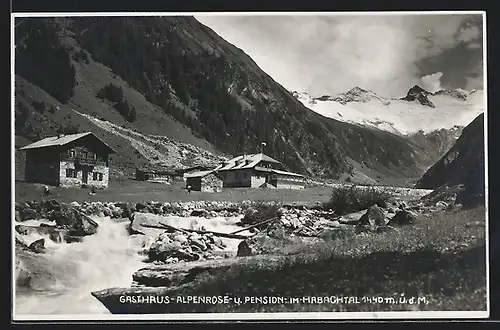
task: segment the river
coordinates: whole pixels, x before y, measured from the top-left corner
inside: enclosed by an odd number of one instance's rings
[[[58,315],[99,314],[109,314],[108,310],[95,298],[91,295],[92,291],[114,287],[129,287],[132,282],[132,274],[139,269],[148,265],[145,261],[146,257],[139,253],[143,248],[145,240],[143,235],[129,235],[126,228],[129,222],[118,222],[107,217],[92,217],[99,225],[97,233],[86,237],[80,243],[56,243],[45,237],[47,252],[43,254],[24,254],[16,256],[24,263],[33,275],[30,290],[16,290],[14,315],[41,315],[54,314]],[[239,228],[235,224],[240,218],[212,218],[214,219],[170,217],[164,219],[170,224],[186,228],[201,224],[208,230],[218,230],[222,232],[230,232]],[[230,250],[236,250],[239,240],[224,240]],[[39,237],[31,236],[28,241],[33,241]]]

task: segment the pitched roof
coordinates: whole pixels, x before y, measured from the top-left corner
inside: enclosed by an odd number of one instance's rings
[[[228,161],[221,167],[217,170],[225,171],[223,170],[245,169],[249,169],[254,167],[261,161],[265,161],[273,163],[281,164],[280,162],[262,153],[257,154],[240,155]]]
[[[291,172],[284,171],[272,169],[271,172],[273,172],[277,174],[287,175],[290,176],[303,177],[303,175]]]
[[[188,174],[185,175],[186,178],[201,177],[203,177],[212,173],[216,171],[214,170],[209,170],[205,171],[200,171]]]
[[[113,149],[104,142],[98,138],[91,132],[86,132],[84,133],[79,133],[75,134],[63,135],[59,137],[55,136],[46,138],[33,143],[23,147],[19,149],[21,150],[34,149],[38,148],[42,148],[56,146],[62,146],[82,138],[86,136],[92,135],[100,141],[111,151],[117,153]]]

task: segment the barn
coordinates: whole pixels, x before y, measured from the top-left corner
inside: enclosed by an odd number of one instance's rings
[[[186,187],[191,185],[191,189],[195,191],[208,192],[220,192],[223,187],[223,183],[222,179],[219,174],[215,171],[211,170],[205,171],[200,171],[192,173],[186,175]]]
[[[146,181],[164,183],[170,183],[177,174],[175,171],[168,168],[156,165],[149,165],[145,166],[140,166],[136,168],[135,177],[136,181]]]

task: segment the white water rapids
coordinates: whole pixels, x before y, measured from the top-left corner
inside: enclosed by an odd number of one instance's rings
[[[130,222],[117,222],[107,217],[101,218],[92,217],[99,225],[97,233],[86,237],[80,243],[55,243],[45,236],[46,253],[34,255],[26,254],[16,255],[25,265],[32,275],[32,287],[28,290],[17,289],[15,295],[15,314],[30,315],[40,315],[55,314],[59,315],[94,314],[109,314],[108,310],[95,298],[91,295],[92,291],[115,287],[129,287],[132,282],[132,276],[137,270],[150,264],[144,262],[147,257],[139,254],[145,241],[145,235],[129,235],[126,228]],[[208,230],[216,230],[222,232],[230,232],[239,229],[235,224],[240,218],[192,218],[170,217],[166,219],[168,223],[183,228],[187,228],[202,224]],[[239,240],[229,239],[224,241],[228,246],[228,250],[236,250]],[[41,236],[24,236],[30,243]]]

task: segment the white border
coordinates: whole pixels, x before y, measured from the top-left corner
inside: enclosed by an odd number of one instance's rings
[[[118,321],[129,320],[159,321],[196,320],[216,321],[233,320],[310,320],[314,319],[321,320],[359,319],[366,320],[389,319],[462,319],[468,318],[481,319],[489,317],[490,312],[489,253],[489,208],[488,159],[487,80],[487,64],[486,11],[424,11],[402,12],[392,11],[390,12],[187,12],[152,12],[146,13],[130,12],[58,13],[11,13],[11,127],[12,131],[11,140],[11,155],[14,161],[15,157],[15,117],[15,67],[14,32],[15,18],[32,17],[85,17],[112,16],[119,17],[123,16],[144,17],[173,16],[211,16],[215,15],[236,16],[276,16],[281,15],[292,16],[367,16],[422,15],[481,14],[483,18],[483,65],[484,121],[485,173],[486,244],[486,267],[487,311],[427,311],[405,312],[347,312],[273,313],[227,313],[143,314],[120,314],[44,315],[15,315],[15,269],[14,264],[11,265],[12,280],[12,321],[87,321],[114,320]],[[11,167],[11,197],[15,199],[15,163],[13,160]],[[15,240],[14,225],[11,230],[12,243],[11,251],[13,264],[15,255]],[[15,206],[13,199],[11,207],[12,217],[14,222]]]

